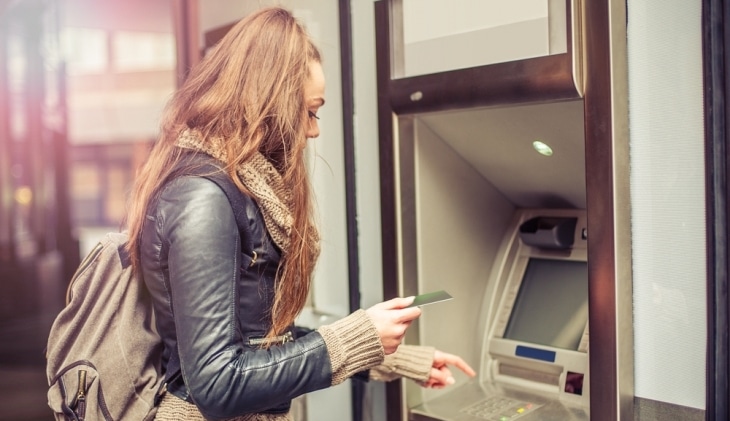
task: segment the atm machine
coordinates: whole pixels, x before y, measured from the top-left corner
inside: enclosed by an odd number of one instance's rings
[[[554,0],[540,3],[543,35],[533,37],[548,49],[542,54],[490,61],[434,70],[415,71],[414,52],[424,51],[425,63],[446,61],[427,58],[448,57],[455,51],[466,51],[465,60],[493,50],[472,40],[484,35],[486,40],[503,39],[496,32],[518,27],[510,24],[455,35],[420,45],[407,42],[408,25],[418,21],[401,1],[376,1],[376,48],[378,52],[379,132],[380,138],[384,292],[386,297],[415,295],[445,288],[455,299],[423,308],[422,316],[409,328],[405,343],[427,345],[462,356],[479,374],[473,380],[455,371],[456,384],[442,390],[426,390],[407,382],[385,386],[389,421],[588,420],[592,405],[595,414],[614,406],[617,387],[611,377],[600,385],[601,396],[590,396],[588,315],[587,168],[591,168],[594,186],[600,175],[595,172],[601,158],[596,155],[589,166],[586,160],[589,106],[585,97],[583,2]],[[595,330],[593,341],[605,345],[593,354],[594,363],[615,350],[606,348],[606,331]],[[446,53],[435,48],[452,40],[457,40]],[[538,21],[526,18],[519,27],[522,35],[526,26]],[[594,75],[594,93],[602,80]],[[477,48],[458,49],[460,45],[481,45]],[[600,375],[610,371],[594,364]],[[550,146],[546,154],[538,146]]]
[[[503,239],[491,271],[482,304],[480,325],[484,327],[478,371],[478,377],[438,397],[410,409],[409,419],[416,421],[452,420],[457,421],[532,421],[581,421],[589,419],[588,342],[588,305],[587,236],[585,211],[577,209],[517,209]]]

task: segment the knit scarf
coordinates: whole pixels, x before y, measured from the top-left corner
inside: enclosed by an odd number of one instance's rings
[[[278,170],[260,153],[256,152],[251,159],[238,166],[236,172],[241,181],[253,196],[262,212],[267,230],[275,243],[285,252],[289,249],[293,221],[292,210],[292,193],[290,187],[286,186]],[[219,138],[210,138],[204,143],[200,135],[190,130],[186,130],[178,137],[177,146],[206,153],[219,161],[226,162],[226,150],[224,146],[224,140]],[[319,236],[316,227],[312,225],[309,228],[310,235],[308,239],[307,249],[316,257],[319,253]]]

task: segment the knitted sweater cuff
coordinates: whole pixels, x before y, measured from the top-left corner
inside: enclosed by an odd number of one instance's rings
[[[370,370],[370,379],[381,381],[389,381],[404,377],[419,382],[424,382],[429,379],[433,361],[435,349],[428,346],[400,345],[395,353],[385,356],[383,363],[375,367]]]
[[[356,373],[373,367],[382,362],[384,357],[384,351],[380,338],[374,325],[364,310],[358,310],[348,316],[329,325],[321,326],[318,330],[324,340],[328,350],[332,368],[332,385],[338,384]]]

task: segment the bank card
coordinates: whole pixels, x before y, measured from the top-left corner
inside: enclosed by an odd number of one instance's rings
[[[443,290],[427,293],[416,296],[412,304],[407,307],[422,306],[439,302],[449,300],[453,298],[450,294]]]

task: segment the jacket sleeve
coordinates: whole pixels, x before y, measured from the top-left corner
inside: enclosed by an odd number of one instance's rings
[[[240,240],[232,210],[224,193],[212,182],[207,179],[186,177],[172,182],[175,188],[163,190],[157,210],[157,225],[166,246],[172,307],[182,374],[192,399],[207,419],[222,419],[261,411],[305,393],[330,386],[332,382],[332,364],[326,343],[319,332],[312,332],[294,341],[264,349],[245,349],[237,324],[238,311],[246,311],[238,308],[237,283],[240,267]],[[360,354],[356,344],[350,353]]]
[[[427,346],[409,345],[401,344],[395,353],[386,356],[383,362],[375,367],[371,368],[369,372],[369,378],[373,380],[386,382],[405,377],[417,382],[424,382],[429,379],[434,357],[435,348]]]

